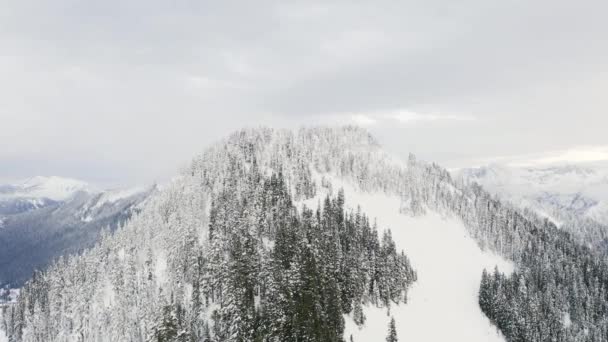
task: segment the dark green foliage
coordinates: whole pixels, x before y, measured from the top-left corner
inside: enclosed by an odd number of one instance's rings
[[[389,231],[379,241],[377,229],[370,226],[368,218],[359,212],[347,213],[344,208],[344,194],[341,190],[334,198],[329,196],[324,199],[322,207],[314,211],[305,207],[298,211],[294,206],[281,172],[267,178],[250,176],[254,183],[229,185],[220,193],[215,196],[211,210],[210,237],[212,248],[209,264],[200,278],[213,280],[205,288],[209,297],[221,305],[215,316],[215,336],[238,341],[252,341],[276,338],[282,341],[342,341],[344,328],[343,313],[350,313],[355,307],[358,324],[365,322],[360,303],[367,302],[383,306],[405,301],[409,286],[417,277],[404,253],[398,253]]]
[[[342,314],[350,312],[358,325],[364,322],[361,304],[383,306],[406,299],[405,291],[416,278],[405,255],[397,251],[389,233],[384,234],[359,211],[345,212],[343,195],[333,190],[331,177],[337,177],[361,190],[402,198],[401,212],[418,216],[428,210],[461,219],[478,244],[514,262],[517,271],[508,277],[497,272],[483,276],[478,304],[510,341],[606,341],[606,263],[592,251],[574,242],[568,234],[535,215],[500,202],[478,186],[456,183],[445,169],[410,158],[406,169],[390,160],[368,134],[352,127],[335,131],[328,129],[303,130],[296,135],[267,129],[239,131],[196,159],[181,177],[144,207],[143,214],[80,256],[58,261],[49,270],[31,280],[22,290],[20,299],[2,316],[10,341],[51,341],[65,339],[66,333],[82,340],[96,340],[100,333],[115,341],[143,341],[157,331],[176,339],[172,326],[178,325],[178,336],[186,336],[194,341],[329,341],[342,338]],[[333,195],[321,201],[318,210],[296,210],[293,202],[326,190]],[[106,291],[115,294],[111,304],[105,301]],[[317,188],[313,175],[322,177]],[[166,315],[167,304],[175,314]],[[166,297],[175,291],[175,301]],[[156,272],[164,264],[166,272]]]
[[[508,277],[496,270],[491,274],[483,272],[479,293],[479,304],[483,311],[497,326],[509,341],[604,341],[608,339],[608,266],[604,260],[586,247],[580,245],[572,239],[570,235],[547,226],[543,229],[533,230],[521,250],[519,268]]]
[[[188,342],[192,341],[191,335],[186,326],[185,315],[185,311],[179,304],[170,304],[163,307],[163,310],[160,322],[154,329],[153,335],[149,342]]]
[[[342,341],[343,315],[363,305],[389,306],[391,302],[405,301],[407,288],[416,278],[407,259],[393,248],[394,244],[360,212],[345,212],[343,195],[333,190],[327,176],[333,174],[355,184],[363,191],[383,191],[391,194],[404,188],[404,172],[387,160],[369,134],[351,127],[336,132],[328,129],[303,130],[296,135],[264,129],[238,131],[224,143],[215,145],[193,161],[178,179],[150,200],[126,225],[111,234],[104,234],[96,247],[79,255],[55,262],[50,269],[24,286],[19,301],[2,317],[11,341],[55,341],[71,335],[80,340],[145,341],[156,337],[166,340],[184,338],[196,341]],[[326,189],[331,195],[320,202],[318,210],[296,208],[294,202],[309,198]]]

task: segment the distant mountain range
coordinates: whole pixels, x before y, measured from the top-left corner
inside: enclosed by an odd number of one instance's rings
[[[92,246],[97,240],[103,228],[113,230],[131,216],[148,197],[152,193],[156,191],[156,187],[112,190],[98,190],[84,181],[58,177],[35,177],[24,181],[0,186],[0,286],[8,286],[17,287],[30,278],[35,269],[42,269],[59,256],[75,253]]]
[[[531,210],[553,222],[558,226],[571,231],[582,238],[587,242],[593,244],[608,245],[608,163],[569,164],[529,167],[517,167],[495,164],[474,168],[463,169],[453,172],[456,177],[462,179],[466,183],[477,183],[489,192],[522,208]]]
[[[44,177],[38,176],[19,182],[12,184],[0,184],[0,215],[7,215],[16,214],[51,205],[68,200],[73,197],[76,193],[81,192],[91,193],[95,192],[90,185],[85,182],[67,178],[57,177]]]

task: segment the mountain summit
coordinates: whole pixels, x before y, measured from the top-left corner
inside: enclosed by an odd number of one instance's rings
[[[372,341],[387,337],[415,341],[565,341],[606,339],[607,331],[608,264],[597,253],[548,221],[496,199],[478,185],[458,183],[444,168],[416,160],[413,155],[403,162],[387,154],[367,131],[354,127],[310,128],[293,131],[262,128],[238,131],[197,156],[175,181],[148,199],[139,212],[113,234],[104,234],[97,245],[80,255],[60,260],[25,285],[17,303],[4,314],[5,329],[12,341]]]

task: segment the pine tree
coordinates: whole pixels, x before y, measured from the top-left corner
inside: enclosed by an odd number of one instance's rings
[[[178,324],[175,308],[173,305],[166,305],[163,309],[161,320],[159,324],[155,329],[154,335],[151,342],[169,342],[173,341],[177,338],[179,329]]]
[[[360,300],[357,300],[354,306],[353,313],[353,320],[358,326],[362,326],[365,324],[366,318],[361,305]]]
[[[394,317],[391,317],[390,324],[389,322],[388,334],[386,338],[386,341],[389,342],[397,342],[398,340],[397,336],[395,320]]]

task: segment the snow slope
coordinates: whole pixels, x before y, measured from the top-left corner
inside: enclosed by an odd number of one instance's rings
[[[157,190],[155,185],[151,187],[138,187],[119,189],[106,190],[96,194],[89,199],[78,209],[79,211],[78,215],[83,222],[90,222],[95,220],[102,216],[106,215],[107,209],[111,211],[128,203],[132,202],[137,205],[145,199],[150,194]]]
[[[354,341],[383,341],[386,335],[391,315],[396,319],[398,336],[401,341],[457,341],[480,342],[505,341],[478,306],[477,296],[483,268],[492,270],[497,265],[502,272],[511,272],[513,268],[512,264],[493,254],[482,251],[468,233],[462,222],[455,218],[445,218],[431,211],[420,217],[411,217],[400,213],[401,200],[397,197],[378,193],[363,193],[345,183],[333,178],[332,183],[334,189],[344,188],[347,207],[355,209],[359,206],[370,218],[376,218],[379,228],[390,228],[398,249],[404,249],[418,275],[418,279],[409,292],[408,303],[391,307],[389,316],[385,308],[367,307],[364,312],[367,318],[365,326],[358,328],[350,317],[346,317],[345,338],[348,342],[352,334]],[[315,199],[306,205],[314,204]]]

